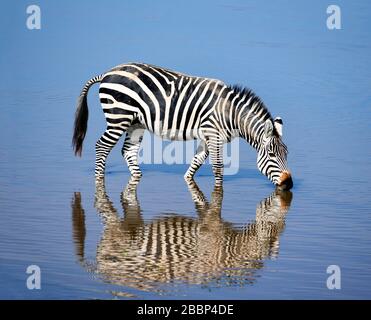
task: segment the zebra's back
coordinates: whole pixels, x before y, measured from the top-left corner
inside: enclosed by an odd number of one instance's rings
[[[120,125],[120,120],[129,117],[131,121],[137,120],[148,130],[164,138],[175,140],[183,140],[199,138],[201,134],[200,129],[213,111],[227,86],[219,80],[200,77],[191,76],[151,65],[138,63],[118,65],[105,74],[101,82],[100,91],[100,99],[109,124]]]

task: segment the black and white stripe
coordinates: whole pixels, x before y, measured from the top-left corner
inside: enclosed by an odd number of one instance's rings
[[[174,140],[200,139],[201,143],[184,178],[192,179],[195,173],[210,154],[216,182],[221,184],[223,176],[223,162],[222,158],[223,144],[238,136],[246,139],[258,152],[258,168],[275,184],[291,187],[292,183],[286,162],[287,150],[282,141],[282,122],[280,118],[273,119],[261,100],[250,90],[226,85],[219,80],[190,76],[147,64],[131,63],[118,66],[105,73],[89,80],[82,91],[76,112],[75,127],[73,142],[76,154],[81,154],[83,140],[86,132],[87,114],[86,96],[89,88],[94,82],[100,82],[99,96],[107,122],[107,128],[96,144],[96,178],[103,177],[106,159],[110,151],[125,132],[126,136],[122,151],[132,176],[137,177],[142,176],[138,164],[138,152],[145,129],[163,138]]]

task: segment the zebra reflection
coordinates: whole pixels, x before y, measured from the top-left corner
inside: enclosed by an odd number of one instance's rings
[[[78,259],[87,269],[99,275],[105,281],[113,284],[153,291],[159,290],[162,283],[179,282],[215,286],[243,285],[253,283],[257,277],[256,272],[263,267],[263,259],[277,257],[279,248],[279,237],[285,226],[285,218],[290,206],[292,195],[291,191],[276,191],[257,205],[255,221],[239,228],[221,218],[221,209],[223,194],[223,187],[215,186],[209,202],[193,180],[188,186],[198,215],[194,218],[176,214],[168,215],[148,221],[144,221],[137,195],[138,180],[131,179],[121,195],[121,202],[124,216],[120,216],[107,195],[103,181],[96,186],[95,205],[104,225],[104,231],[97,248],[95,263],[88,263],[84,257],[84,243],[85,235],[84,214],[79,193],[75,193],[72,205],[74,237]]]

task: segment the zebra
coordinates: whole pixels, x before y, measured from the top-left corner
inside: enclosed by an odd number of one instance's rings
[[[138,164],[138,154],[144,131],[147,130],[165,139],[176,140],[184,140],[197,139],[202,140],[184,176],[185,180],[193,180],[194,175],[210,154],[215,183],[220,185],[223,180],[223,161],[222,157],[223,145],[237,137],[245,139],[257,152],[257,167],[273,184],[282,189],[290,189],[293,185],[291,174],[287,166],[287,148],[282,139],[283,120],[279,117],[273,118],[263,102],[252,90],[238,86],[230,86],[217,79],[192,76],[144,63],[130,63],[117,66],[108,71],[89,80],[83,88],[77,103],[72,144],[76,155],[81,156],[83,143],[87,129],[88,116],[87,95],[89,88],[96,83],[100,83],[99,96],[107,123],[107,128],[95,145],[96,149],[95,175],[97,179],[104,178],[106,158],[113,147],[124,133],[126,133],[122,151],[132,177],[141,177],[142,174]]]
[[[161,284],[181,281],[191,284],[213,284],[225,286],[244,285],[254,283],[259,275],[255,274],[264,266],[264,259],[279,257],[279,238],[285,227],[285,218],[291,205],[292,195],[291,191],[276,190],[269,196],[258,203],[256,209],[256,218],[241,228],[221,218],[223,187],[215,185],[209,202],[194,181],[188,181],[188,187],[198,214],[194,217],[177,213],[158,214],[152,219],[144,219],[137,195],[138,180],[131,178],[121,195],[121,201],[123,216],[117,210],[107,194],[104,182],[100,181],[96,186],[95,201],[94,205],[103,223],[104,230],[97,246],[95,261],[86,258],[84,253],[86,232],[84,221],[85,214],[82,206],[80,193],[75,193],[72,203],[73,234],[75,245],[76,255],[82,266],[106,282],[147,291],[161,291]]]

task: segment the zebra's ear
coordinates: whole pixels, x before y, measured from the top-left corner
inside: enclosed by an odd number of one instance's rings
[[[264,133],[267,138],[271,137],[273,133],[273,125],[271,120],[269,119],[265,121],[264,129]]]
[[[274,126],[276,130],[280,137],[282,137],[282,133],[283,125],[282,119],[280,117],[276,117],[274,120]]]

